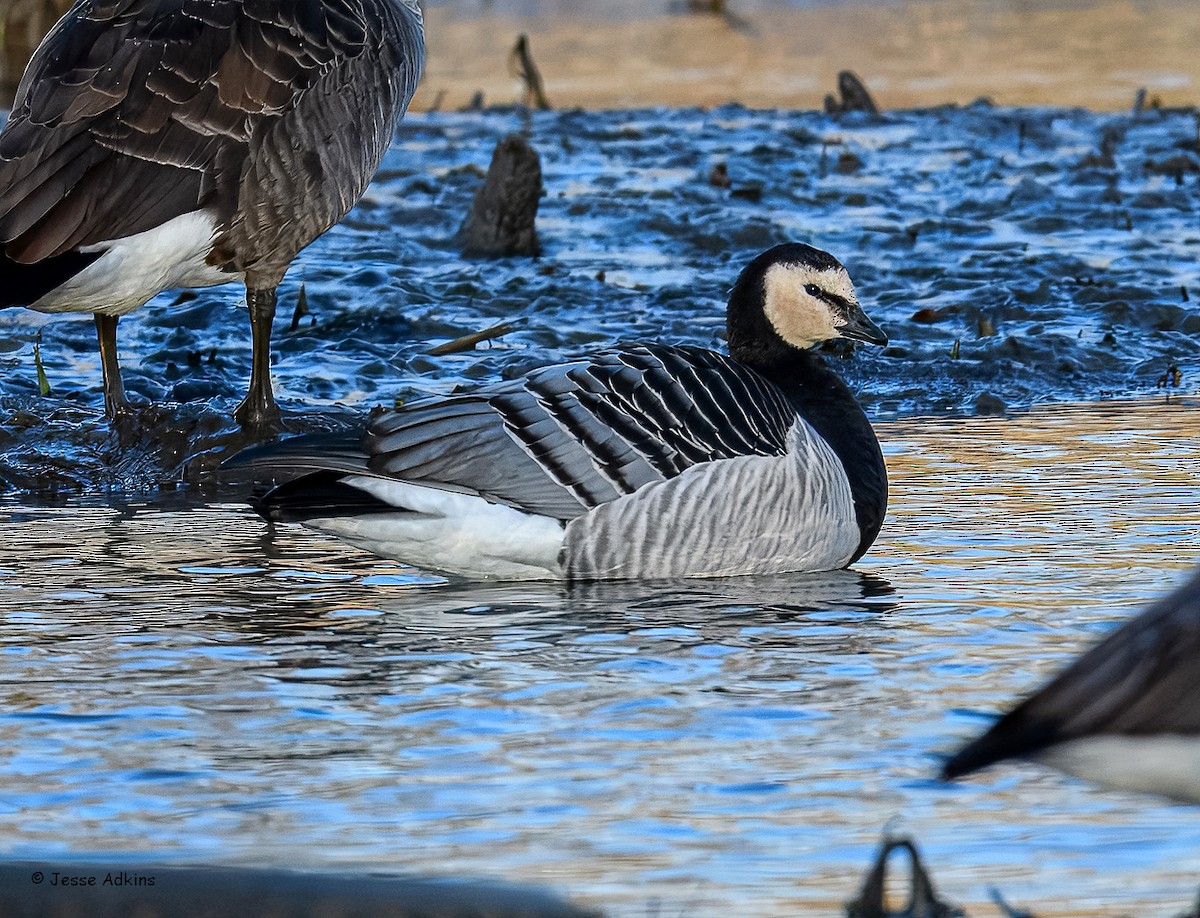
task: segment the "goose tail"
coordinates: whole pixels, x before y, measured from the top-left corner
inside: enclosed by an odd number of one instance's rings
[[[243,450],[223,463],[222,470],[252,478],[258,486],[250,502],[254,510],[266,519],[276,522],[304,522],[308,520],[358,516],[373,512],[392,511],[396,509],[360,489],[343,483],[346,476],[365,474],[368,470],[367,457],[362,448],[362,431],[300,436]]]
[[[77,252],[68,252],[29,264],[15,261],[0,249],[0,308],[29,306],[77,275],[104,253],[98,252],[87,253]]]

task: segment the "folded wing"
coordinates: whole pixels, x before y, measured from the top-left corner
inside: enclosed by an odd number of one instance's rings
[[[416,403],[401,410],[382,412],[370,421],[357,464],[327,458],[331,451],[311,437],[257,450],[247,461],[280,477],[311,474],[321,468],[353,474],[364,469],[371,475],[472,494],[531,513],[568,521],[596,506],[653,483],[665,481],[698,464],[748,455],[783,455],[797,413],[777,387],[758,374],[721,355],[699,348],[644,345],[611,350],[591,359],[537,370],[518,380],[472,394]]]

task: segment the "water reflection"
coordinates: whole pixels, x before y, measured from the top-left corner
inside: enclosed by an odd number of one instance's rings
[[[9,858],[80,852],[212,862],[489,875],[561,887],[582,903],[640,916],[657,900],[666,913],[784,915],[835,910],[852,892],[886,822],[898,814],[917,837],[945,896],[987,914],[987,886],[997,883],[1043,914],[1167,913],[1191,898],[1200,834],[1189,811],[1099,790],[1041,770],[1004,770],[954,789],[932,784],[936,756],[1172,581],[1199,555],[1200,482],[1190,457],[1200,446],[1194,405],[1147,401],[1042,411],[1006,419],[916,419],[879,425],[893,479],[893,506],[880,541],[853,572],[712,581],[590,585],[464,584],[350,551],[297,527],[268,528],[240,505],[70,503],[55,507],[0,503],[0,618],[0,824]]]

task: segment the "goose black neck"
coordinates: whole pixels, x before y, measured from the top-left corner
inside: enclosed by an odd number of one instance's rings
[[[800,416],[810,424],[840,459],[854,500],[854,510],[861,538],[851,564],[861,557],[878,535],[888,503],[888,474],[876,435],[849,386],[814,352],[793,347],[779,336],[763,311],[763,272],[752,263],[733,286],[727,320],[728,341],[732,358],[756,371],[780,387]]]
[[[829,445],[843,464],[850,486],[861,538],[851,563],[858,560],[874,541],[882,525],[886,509],[888,489],[886,468],[879,444],[871,424],[849,388],[817,353],[794,349],[783,359],[755,368],[783,390],[797,411]]]

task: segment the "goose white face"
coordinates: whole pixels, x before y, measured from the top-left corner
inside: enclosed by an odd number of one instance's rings
[[[856,325],[854,316],[861,313],[850,277],[842,267],[817,269],[809,265],[779,263],[767,268],[763,282],[765,315],[778,334],[788,343],[800,349],[806,349],[822,342],[842,337],[845,326]]]

